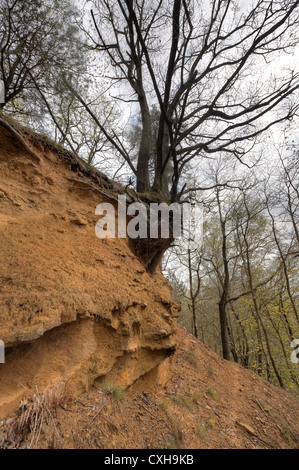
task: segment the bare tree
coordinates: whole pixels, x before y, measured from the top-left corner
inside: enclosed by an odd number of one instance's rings
[[[92,18],[95,33],[85,29],[93,48],[111,64],[110,80],[120,87],[119,97],[123,102],[138,103],[142,120],[137,167],[132,164],[137,181],[137,191],[142,192],[152,191],[169,200],[176,201],[190,189],[184,175],[187,166],[208,155],[225,152],[245,162],[246,153],[260,135],[274,124],[290,118],[296,113],[297,106],[292,104],[290,97],[298,87],[298,75],[292,70],[267,77],[263,67],[294,47],[296,43],[295,29],[298,23],[299,0],[288,0],[283,2],[255,0],[250,8],[240,9],[235,0],[212,0],[207,10],[198,0],[154,0],[149,3],[142,0],[93,0]],[[154,103],[159,109],[159,123],[157,136],[154,141],[151,129],[150,108]],[[126,146],[111,138],[111,142],[127,161],[132,162],[130,153]],[[154,174],[150,173],[149,162],[153,147],[156,155]]]
[[[71,75],[78,76],[85,66],[80,37],[80,31],[75,24],[76,14],[75,9],[71,1],[60,2],[56,0],[26,0],[0,0],[0,77],[4,85],[4,103],[0,104],[0,108],[17,107],[18,100],[27,101],[29,106],[33,107],[38,96],[35,85],[32,80],[32,76],[43,92],[57,93],[56,85],[62,72],[66,71]]]

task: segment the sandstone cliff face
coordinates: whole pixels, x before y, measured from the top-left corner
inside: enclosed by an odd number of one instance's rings
[[[67,155],[62,155],[52,147],[31,136],[24,134],[26,140],[34,150],[36,157],[17,141],[10,131],[0,125],[0,337],[6,344],[6,363],[0,365],[0,412],[17,403],[23,394],[36,386],[43,387],[52,382],[69,379],[73,382],[78,392],[86,391],[95,381],[104,381],[126,387],[159,364],[170,355],[175,347],[173,336],[178,306],[173,300],[168,282],[158,273],[153,279],[145,269],[142,262],[134,254],[126,240],[99,240],[94,233],[98,218],[94,213],[98,203],[110,200],[96,190],[105,188],[105,182],[83,174]]]
[[[95,234],[95,208],[102,201],[111,201],[122,188],[116,187],[103,176],[90,174],[67,154],[62,155],[50,145],[28,133],[23,133],[27,144],[13,135],[14,131],[2,126],[0,120],[0,337],[6,344],[6,363],[0,365],[0,446],[52,448],[54,444],[61,448],[148,448],[152,449],[195,448],[298,448],[298,400],[238,365],[222,359],[176,324],[179,307],[173,300],[169,284],[161,274],[151,277],[125,240],[99,240]],[[58,407],[51,422],[41,421],[42,431],[33,447],[34,434],[12,436],[9,431],[31,404],[37,386],[39,391],[51,384],[63,385],[68,379],[79,399],[72,399],[66,408]],[[103,383],[128,387],[122,404],[103,387]]]

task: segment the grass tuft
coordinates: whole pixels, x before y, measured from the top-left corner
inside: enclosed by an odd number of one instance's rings
[[[165,411],[167,410],[168,406],[167,402],[166,401],[162,401],[159,405],[161,408],[162,409]]]
[[[214,429],[215,425],[215,421],[211,419],[209,419],[207,423],[207,424],[210,429]]]
[[[202,440],[205,442],[207,441],[207,438],[205,426],[203,424],[199,424],[198,427],[199,434]]]
[[[219,399],[215,391],[211,385],[207,390],[207,391],[210,395],[214,401],[219,401]]]
[[[115,387],[113,392],[114,396],[115,397],[117,401],[122,401],[124,400],[124,396],[125,392],[124,391],[121,387],[117,386],[118,387]]]
[[[198,358],[196,352],[194,350],[190,350],[186,352],[186,358],[187,360],[193,367],[198,368],[199,362],[198,363]]]
[[[117,401],[123,401],[125,392],[121,387],[117,386],[113,386],[109,384],[105,383],[102,386],[103,391],[107,394],[112,395],[114,396]]]

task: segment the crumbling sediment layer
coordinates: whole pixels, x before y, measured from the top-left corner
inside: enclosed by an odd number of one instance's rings
[[[162,362],[175,348],[173,337],[179,306],[173,301],[170,286],[161,274],[151,277],[126,240],[99,240],[94,233],[98,217],[93,214],[98,203],[109,200],[90,186],[77,183],[87,177],[66,158],[44,143],[31,139],[30,146],[40,158],[39,162],[19,144],[9,130],[0,127],[0,337],[6,344],[6,364],[0,364],[0,409],[16,401],[24,392],[37,386],[43,387],[54,381],[70,379],[79,391],[86,390],[96,381],[107,381],[126,387]]]

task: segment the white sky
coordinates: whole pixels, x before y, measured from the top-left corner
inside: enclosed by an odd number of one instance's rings
[[[281,53],[276,57],[275,61],[268,64],[263,64],[263,76],[265,80],[272,75],[276,75],[280,77],[284,69],[290,67],[299,73],[299,46],[292,53],[288,54]],[[264,138],[264,143],[267,143],[268,150],[265,156],[264,167],[271,167],[271,162],[275,154],[274,148],[272,151],[272,144],[283,145],[285,136],[282,131],[282,126],[276,126],[271,129]],[[139,107],[138,103],[126,104],[120,101],[118,103],[123,119],[124,125],[128,125],[130,122],[139,111]],[[87,14],[85,20],[87,26],[89,17],[90,20],[90,9],[94,7],[92,2],[83,0],[74,0],[77,5],[81,8],[84,7]],[[123,88],[118,85],[111,88],[109,92],[110,96],[116,96],[119,94],[123,93]],[[252,2],[245,0],[239,0],[238,3],[240,10],[247,10]],[[97,58],[95,64],[100,73],[103,68],[103,62],[100,56],[97,53]],[[206,11],[210,11],[210,0],[204,0],[200,3]],[[249,87],[252,80],[253,84],[257,77],[253,74],[247,78]],[[103,79],[99,77],[95,80],[99,85],[103,85]],[[297,138],[297,132],[295,124],[294,127],[294,132],[296,132],[295,138]],[[241,85],[246,87],[246,79]],[[261,146],[255,150],[260,153]],[[268,119],[265,115],[264,120]],[[257,69],[257,74],[260,72]],[[256,0],[252,3],[256,3]]]

